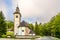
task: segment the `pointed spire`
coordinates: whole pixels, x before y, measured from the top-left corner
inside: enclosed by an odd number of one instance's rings
[[[20,14],[20,17],[21,15],[19,8],[17,3],[16,12],[15,10],[14,14]]]
[[[19,12],[20,11],[18,5],[17,3],[16,12]]]

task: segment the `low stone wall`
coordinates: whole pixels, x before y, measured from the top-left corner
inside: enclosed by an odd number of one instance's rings
[[[19,35],[15,36],[17,38],[24,39],[28,39],[37,38],[34,36],[28,36]]]

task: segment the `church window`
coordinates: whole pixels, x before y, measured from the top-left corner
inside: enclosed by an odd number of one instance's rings
[[[21,31],[24,32],[24,30]]]
[[[18,18],[18,16],[15,17]]]

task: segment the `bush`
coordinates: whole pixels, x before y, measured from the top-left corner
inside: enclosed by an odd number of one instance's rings
[[[6,38],[8,36],[4,34],[3,33],[2,38]]]
[[[15,38],[15,37],[13,32],[7,32],[7,36],[11,36],[11,38]]]

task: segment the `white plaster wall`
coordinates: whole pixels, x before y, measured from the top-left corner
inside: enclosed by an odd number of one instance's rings
[[[18,28],[19,32],[18,30],[18,35],[25,35],[25,31],[26,27],[20,27]],[[21,31],[24,30],[24,32]]]
[[[22,30],[24,30],[24,32],[22,32],[22,35],[25,35],[25,28],[27,27],[22,27]]]
[[[22,28],[23,27],[19,27],[18,30],[18,35],[22,35],[22,30],[21,32]]]

